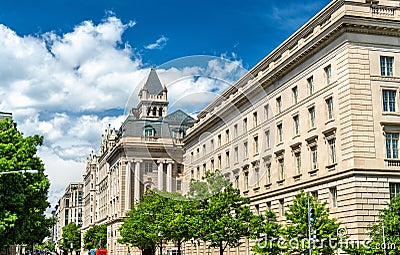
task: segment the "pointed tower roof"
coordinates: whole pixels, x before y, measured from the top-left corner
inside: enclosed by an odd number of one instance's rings
[[[144,86],[143,85],[143,89],[147,90],[149,94],[158,94],[162,93],[163,89],[163,87],[157,74],[154,68],[151,68],[151,70],[147,80]]]

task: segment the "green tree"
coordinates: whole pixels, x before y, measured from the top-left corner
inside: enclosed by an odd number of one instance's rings
[[[73,250],[75,251],[80,250],[81,244],[81,229],[79,225],[77,225],[73,222],[72,222],[62,228],[62,238],[61,247],[65,250],[71,250],[71,243],[73,246]]]
[[[288,206],[289,210],[285,214],[287,224],[284,229],[283,232],[285,236],[286,244],[286,254],[300,254],[309,255],[308,243],[309,245],[308,236],[308,195],[302,191],[295,196],[292,204]],[[314,208],[315,212],[315,222],[311,224],[312,230],[316,230],[316,246],[311,242],[313,249],[313,254],[325,254],[327,255],[334,254],[335,246],[330,244],[329,239],[333,244],[339,240],[338,231],[340,224],[334,219],[329,218],[329,210],[327,207],[327,203],[322,203],[316,198],[310,195],[310,208]]]
[[[95,225],[88,230],[84,235],[83,242],[84,240],[84,248],[88,250],[95,248],[103,248],[107,243],[107,227],[106,223],[101,225]]]
[[[193,237],[193,233],[197,230],[196,219],[198,212],[198,207],[196,201],[191,201],[186,199],[185,197],[178,193],[169,193],[161,192],[160,195],[166,197],[166,205],[163,209],[164,218],[162,222],[160,222],[160,228],[163,238],[169,241],[177,243],[178,249],[178,255],[182,254],[181,253],[181,247],[182,243],[189,240]]]
[[[7,120],[2,120],[0,123],[0,172],[7,172],[26,169],[33,169],[38,170],[38,174],[24,173],[17,173],[0,175],[0,248],[16,243],[33,245],[33,243],[41,243],[44,238],[49,235],[49,228],[53,222],[51,219],[46,219],[44,212],[49,205],[47,200],[50,183],[47,177],[44,173],[44,165],[40,158],[36,155],[37,151],[37,147],[43,145],[43,137],[37,135],[25,137],[15,128],[13,123]]]
[[[227,180],[218,172],[213,173],[207,172],[202,181],[192,181],[190,187],[190,192],[189,194],[192,199],[200,199],[200,211],[197,217],[197,231],[193,234],[196,238],[210,243],[211,247],[219,248],[220,254],[222,255],[227,247],[238,247],[242,238],[248,238],[258,235],[255,232],[257,226],[262,224],[262,217],[253,214],[249,207],[249,199],[240,196],[240,191],[232,187],[231,183]]]
[[[262,218],[263,222],[259,226],[255,226],[255,232],[261,234],[261,235],[257,237],[258,241],[253,248],[254,253],[269,255],[274,255],[281,254],[282,250],[279,246],[277,240],[281,237],[282,227],[277,221],[277,216],[272,210],[268,210]]]
[[[117,241],[124,244],[129,244],[142,250],[144,254],[155,254],[156,247],[162,240],[161,223],[165,217],[165,216],[163,211],[167,204],[167,198],[158,194],[154,191],[149,190],[141,198],[139,202],[128,214],[120,229],[121,238]]]

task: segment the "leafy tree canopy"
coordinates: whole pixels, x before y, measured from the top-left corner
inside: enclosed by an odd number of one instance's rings
[[[107,227],[106,223],[101,225],[95,225],[88,230],[84,235],[84,240],[83,238],[84,244],[84,248],[89,250],[95,248],[104,248],[107,243]]]
[[[81,244],[81,227],[73,222],[72,222],[62,228],[62,238],[61,247],[65,250],[71,250],[71,243],[73,246],[72,250],[80,250]]]
[[[44,165],[40,158],[36,155],[37,151],[37,147],[43,145],[43,137],[37,135],[25,137],[15,128],[13,123],[7,120],[0,120],[0,172],[8,172],[29,169],[34,169],[39,171],[35,174],[29,173],[13,173],[0,175],[0,248],[14,243],[27,244],[40,243],[45,237],[49,235],[49,228],[54,222],[50,219],[46,219],[44,212],[49,205],[47,200],[50,183],[47,177],[44,173]]]

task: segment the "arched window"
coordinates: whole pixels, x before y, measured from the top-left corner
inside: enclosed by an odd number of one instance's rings
[[[154,107],[152,112],[153,116],[156,116],[157,112],[157,108],[155,107]]]
[[[154,137],[156,132],[155,133],[155,129],[152,126],[148,125],[149,126],[145,126],[144,131],[144,136],[147,137]]]
[[[149,116],[151,111],[151,107],[148,107],[147,112],[147,116]]]
[[[161,118],[163,113],[163,109],[161,106],[159,109],[159,115]]]

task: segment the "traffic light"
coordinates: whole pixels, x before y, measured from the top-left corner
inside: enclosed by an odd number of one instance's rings
[[[315,221],[315,209],[313,208],[311,208],[309,214],[310,220],[309,218],[310,222],[310,223],[314,223]]]

